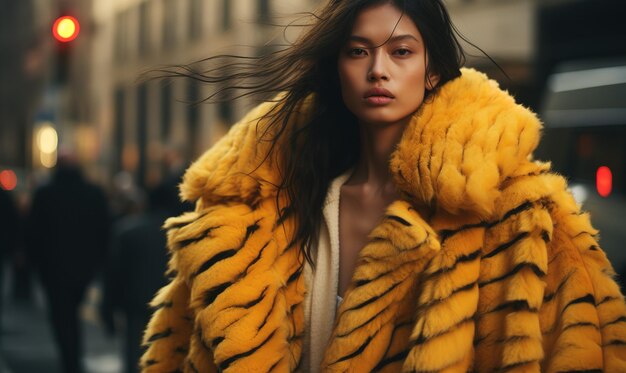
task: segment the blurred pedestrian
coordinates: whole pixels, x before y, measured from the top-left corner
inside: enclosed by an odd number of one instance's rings
[[[11,258],[14,253],[20,224],[19,214],[12,196],[10,193],[2,188],[0,188],[0,320],[2,320],[2,301],[4,297],[3,291],[4,287],[4,275],[5,259]],[[0,331],[2,330],[1,323],[0,325]]]
[[[79,307],[84,297],[85,291],[105,258],[108,244],[109,226],[109,214],[106,197],[101,188],[86,181],[74,156],[68,153],[60,155],[51,181],[36,190],[27,222],[27,251],[38,272],[46,297],[50,321],[59,351],[64,373],[82,372],[83,339],[79,316]]]
[[[122,315],[123,322],[124,373],[138,372],[138,362],[141,355],[141,342],[143,331],[151,313],[148,304],[158,289],[166,284],[165,273],[167,261],[166,238],[162,226],[166,218],[179,213],[184,206],[178,197],[177,188],[172,187],[172,179],[168,178],[149,193],[148,210],[143,214],[131,216],[121,220],[114,226],[111,243],[111,249],[105,272],[102,317],[109,332],[117,331],[118,327],[115,322],[117,310]]]

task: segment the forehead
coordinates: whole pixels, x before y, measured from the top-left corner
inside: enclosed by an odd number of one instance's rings
[[[360,11],[355,20],[350,36],[356,36],[366,38],[372,41],[377,45],[382,44],[392,36],[408,34],[414,36],[417,40],[421,40],[421,35],[417,27],[411,18],[405,14],[403,15],[401,11],[391,3],[384,3],[368,7]]]

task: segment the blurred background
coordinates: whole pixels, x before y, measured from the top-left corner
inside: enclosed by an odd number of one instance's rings
[[[166,257],[160,225],[164,218],[189,208],[177,202],[176,185],[188,164],[218,140],[254,103],[246,100],[209,105],[191,105],[210,94],[208,88],[191,79],[140,80],[141,73],[164,65],[188,63],[221,53],[259,56],[296,37],[300,29],[271,26],[297,20],[296,13],[316,10],[321,0],[0,0],[0,181],[1,329],[0,372],[130,372],[138,352],[133,348],[146,319],[145,303],[162,283]],[[626,130],[626,2],[622,0],[446,0],[447,6],[460,33],[495,60],[502,70],[475,48],[467,44],[468,64],[487,72],[526,106],[539,113],[546,129],[536,158],[552,161],[554,169],[568,177],[573,193],[601,232],[600,243],[618,272],[626,273],[626,223]],[[80,248],[70,239],[53,248],[49,237],[81,236],[86,236]]]

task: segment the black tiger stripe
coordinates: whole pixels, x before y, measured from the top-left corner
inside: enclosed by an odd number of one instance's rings
[[[178,271],[174,269],[169,269],[165,274],[166,279],[170,280],[170,281],[174,280],[177,276],[178,275]]]
[[[184,347],[180,346],[173,351],[177,354],[179,354],[186,355],[188,353],[188,349]]]
[[[214,227],[210,227],[206,229],[201,233],[197,236],[187,239],[182,240],[175,242],[175,249],[177,250],[181,250],[187,247],[192,244],[200,241],[208,237],[211,237],[210,233],[214,230],[221,227],[222,226],[218,226]]]
[[[515,363],[509,364],[496,368],[495,373],[500,373],[508,371],[512,369],[520,367],[529,364],[537,362],[536,358],[531,360],[523,361]]]
[[[546,243],[549,243],[550,241],[550,235],[548,231],[544,230],[541,231],[541,236],[542,240]]]
[[[342,334],[338,334],[337,337],[339,338],[343,338],[348,336],[358,329],[364,326],[369,324],[372,320],[376,319],[379,316],[386,311],[391,304],[384,308],[383,308],[367,320],[361,323],[353,328],[349,331]],[[392,304],[396,304],[398,302],[393,302]]]
[[[479,287],[483,287],[491,284],[497,282],[501,281],[514,275],[520,271],[525,268],[529,268],[539,277],[544,277],[545,273],[534,263],[523,262],[515,266],[512,270],[505,274],[501,276],[479,283]]]
[[[258,297],[246,303],[242,304],[233,305],[226,308],[223,310],[226,310],[234,308],[241,308],[248,309],[254,306],[260,302],[264,299],[269,286],[265,286],[262,291]]]
[[[227,282],[216,286],[206,291],[204,297],[204,301],[205,307],[206,307],[210,306],[221,293],[227,288],[233,284],[232,282]]]
[[[383,357],[388,356],[389,351],[394,340],[395,339],[395,335],[397,331],[404,327],[412,327],[414,324],[414,320],[410,320],[412,321],[405,321],[399,324],[394,325],[394,328],[389,339],[385,352],[382,356]]]
[[[287,284],[289,284],[296,280],[299,277],[303,270],[303,266],[301,265],[294,273],[290,275],[287,281]]]
[[[219,344],[223,341],[225,340],[225,338],[221,336],[216,338],[215,338],[211,341],[211,345],[213,349],[216,349]]]
[[[376,332],[374,336],[369,336],[361,346],[355,351],[347,355],[343,356],[329,365],[333,365],[342,361],[344,361],[355,357],[361,354],[373,339],[376,335],[377,334]]]
[[[184,220],[176,223],[168,224],[165,229],[176,229],[184,227],[192,223],[197,221],[203,217],[207,214],[207,211],[189,217],[184,219],[190,219],[188,220]]]
[[[363,286],[383,277],[393,272],[396,269],[392,269],[379,274],[375,277],[370,279],[362,279],[355,281],[355,288],[357,288]]]
[[[603,373],[603,369],[583,369],[579,370],[574,370],[560,371],[557,373]]]
[[[425,305],[420,306],[420,309],[424,309],[440,303],[445,301],[454,295],[458,293],[471,290],[475,288],[476,284],[475,280],[474,282],[469,283],[453,290],[449,295],[443,298],[440,298],[434,299],[429,302],[424,304]]]
[[[603,345],[603,347],[606,346],[626,346],[626,341],[622,340],[612,340],[607,343],[608,344]]]
[[[256,336],[266,324],[270,315],[271,315],[274,309],[276,302],[276,298],[275,296],[272,305],[270,309],[265,316],[262,322],[257,329]]]
[[[599,247],[596,245],[591,245],[589,248],[590,251],[599,251]]]
[[[533,312],[538,312],[537,308],[531,308],[527,301],[528,300],[515,300],[513,301],[509,301],[502,303],[490,310],[484,312],[483,314],[495,313],[506,309],[510,309],[514,312],[524,311]]]
[[[282,209],[281,210],[280,215],[275,224],[274,223],[274,228],[275,228],[280,225],[281,225],[293,214],[294,210],[292,206],[288,206]]]
[[[387,215],[386,218],[390,220],[396,221],[405,226],[410,227],[412,226],[412,224],[406,220],[396,215]]]
[[[224,251],[220,252],[209,259],[202,264],[198,270],[192,274],[191,278],[193,279],[202,273],[210,269],[214,265],[219,262],[233,256],[238,252],[234,249]]]
[[[525,211],[529,210],[534,206],[536,202],[527,201],[512,209],[507,212],[498,220],[494,222],[488,224],[488,227],[491,228],[507,220],[513,216],[521,213]],[[540,201],[539,199],[537,202]]]
[[[373,372],[377,372],[381,370],[386,366],[390,364],[403,361],[408,355],[409,351],[410,350],[404,350],[390,357],[384,359],[377,364],[372,371]]]
[[[153,306],[149,306],[152,311],[156,311],[163,308],[172,308],[173,304],[173,302],[171,301],[165,301]]]
[[[267,343],[275,334],[277,330],[275,330],[264,340],[257,346],[245,352],[237,354],[225,360],[219,364],[219,369],[224,370],[228,368],[231,364],[240,359],[244,358],[253,354]]]
[[[596,306],[599,306],[611,301],[620,300],[621,300],[621,298],[612,296],[606,296],[606,297],[602,299],[599,303],[596,304]]]
[[[268,373],[273,371],[283,359],[283,357],[281,357],[273,364],[272,365],[268,370]]]
[[[561,312],[561,317],[565,311],[571,306],[577,304],[583,303],[587,303],[592,305],[595,306],[595,302],[594,298],[592,294],[586,294],[586,295],[571,301],[565,306]]]
[[[355,288],[361,287],[377,280],[384,277],[397,270],[397,268],[393,268],[393,269],[383,272],[370,279],[361,279],[357,280],[354,282],[355,286]],[[415,259],[417,260],[412,260],[402,263],[401,267],[407,265],[421,261],[423,259]]]
[[[346,310],[342,313],[342,315],[347,312],[356,310],[364,307],[374,302],[390,292],[406,279],[407,278],[405,278],[396,283],[395,283],[382,293],[380,295],[374,296],[359,304],[353,307]]]
[[[272,241],[267,241],[262,247],[257,255],[247,266],[243,273],[248,274],[250,268],[260,260],[265,249],[269,244]]]
[[[583,327],[591,327],[595,329],[598,329],[598,326],[595,324],[591,322],[576,322],[578,323],[573,323],[566,326],[562,329],[562,333],[563,332],[569,329]]]
[[[497,339],[496,342],[501,343],[512,343],[522,341],[527,339],[531,339],[532,337],[528,335],[513,335],[511,336]]]
[[[421,345],[427,342],[428,341],[438,337],[446,334],[452,331],[469,322],[473,322],[474,318],[474,314],[472,316],[464,318],[457,323],[451,326],[447,329],[439,333],[433,335],[429,337],[425,337],[421,332],[418,337],[414,342],[415,345]]]
[[[170,336],[173,332],[172,328],[168,328],[162,332],[159,332],[154,334],[149,337],[148,342],[153,342],[157,340],[165,338]]]
[[[527,232],[522,232],[510,241],[503,244],[499,246],[495,249],[488,253],[484,255],[483,254],[483,259],[485,259],[490,258],[511,247],[521,240],[527,237],[530,234]]]
[[[605,327],[610,325],[615,324],[622,322],[626,322],[626,316],[622,316],[601,326],[601,329],[605,328]]]
[[[446,240],[455,235],[459,233],[470,229],[481,228],[487,227],[488,223],[483,221],[472,224],[467,224],[455,229],[444,229],[439,231],[438,234],[440,238],[440,244],[444,244]]]
[[[544,295],[543,303],[547,303],[553,300],[556,295],[561,292],[565,285],[569,280],[575,271],[576,270],[571,270],[559,284],[556,289],[552,292],[548,294]]]
[[[424,280],[425,281],[429,280],[442,274],[443,273],[450,272],[456,269],[457,265],[461,263],[470,262],[480,257],[482,248],[480,248],[468,254],[462,255],[458,257],[453,265],[449,267],[442,268],[428,275]]]
[[[148,367],[158,364],[158,361],[154,359],[150,359],[146,361],[144,365],[146,367]]]

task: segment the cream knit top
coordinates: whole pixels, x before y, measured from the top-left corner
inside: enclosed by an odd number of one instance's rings
[[[303,372],[318,373],[327,343],[331,335],[337,307],[341,300],[338,296],[339,249],[339,207],[341,186],[347,181],[352,172],[352,168],[331,181],[323,206],[323,223],[320,228],[318,244],[313,253],[316,260],[316,269],[314,273],[312,269],[305,261],[304,275],[306,283],[307,292],[304,303],[305,330],[303,338],[302,358],[299,371]]]

